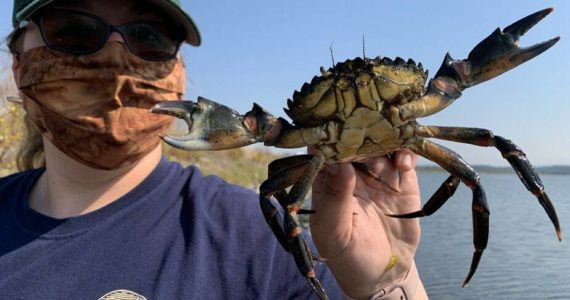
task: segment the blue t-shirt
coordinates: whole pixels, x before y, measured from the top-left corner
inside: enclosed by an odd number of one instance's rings
[[[29,208],[27,199],[32,187],[44,169],[29,170],[0,179],[0,299],[145,299],[135,297],[139,295],[151,299],[316,299],[303,276],[298,272],[292,256],[282,249],[266,223],[259,208],[258,197],[255,193],[212,176],[202,176],[196,167],[184,168],[163,158],[154,171],[139,185],[123,197],[101,209],[81,216],[64,219],[55,219],[41,214]],[[316,267],[320,278],[331,299],[340,299],[340,291],[326,265]]]

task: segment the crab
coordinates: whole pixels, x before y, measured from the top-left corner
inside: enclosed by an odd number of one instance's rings
[[[285,111],[293,123],[271,115],[255,102],[252,110],[243,115],[228,107],[199,96],[197,101],[168,101],[159,103],[150,110],[155,113],[171,115],[185,120],[189,127],[187,135],[164,135],[163,140],[174,147],[187,150],[217,150],[234,148],[260,142],[268,146],[283,148],[314,147],[314,154],[290,156],[273,161],[268,165],[268,178],[260,187],[259,201],[262,213],[280,244],[294,256],[297,266],[316,294],[322,299],[328,298],[315,274],[314,267],[319,258],[310,251],[295,215],[303,213],[319,213],[301,208],[301,204],[320,169],[327,165],[349,162],[354,165],[356,170],[379,181],[387,190],[399,191],[369,171],[363,161],[371,157],[387,155],[402,149],[408,149],[438,164],[451,174],[419,211],[390,216],[398,218],[411,218],[429,216],[438,210],[454,193],[461,182],[471,189],[474,244],[474,252],[469,271],[463,283],[464,288],[474,275],[487,244],[489,232],[489,210],[485,194],[478,173],[455,152],[428,139],[433,138],[488,147],[495,147],[510,164],[528,190],[535,195],[554,225],[558,239],[562,241],[562,233],[555,209],[538,175],[522,150],[511,141],[486,129],[419,125],[416,119],[437,113],[459,98],[463,90],[493,78],[539,55],[559,41],[558,37],[524,48],[519,47],[519,38],[553,10],[548,8],[525,17],[502,30],[498,28],[473,48],[467,59],[456,60],[447,54],[439,70],[426,86],[427,72],[412,60],[381,58],[356,58],[339,63],[327,70],[321,69],[321,74],[302,86],[288,102]],[[284,212],[279,212],[272,197],[276,199]]]

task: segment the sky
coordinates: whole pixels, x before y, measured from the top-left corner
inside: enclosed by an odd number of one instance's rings
[[[337,62],[363,55],[363,36],[366,57],[378,56],[412,58],[430,71],[430,77],[435,74],[447,52],[457,59],[464,59],[475,45],[498,27],[504,28],[515,21],[536,11],[549,7],[556,9],[521,38],[521,46],[527,46],[561,35],[561,40],[551,49],[530,61],[492,80],[465,90],[462,97],[440,113],[418,120],[421,124],[486,128],[513,141],[524,150],[533,164],[539,166],[562,164],[570,165],[570,125],[570,107],[568,91],[570,83],[570,1],[500,0],[454,1],[433,0],[429,1],[383,1],[377,0],[341,1],[333,0],[305,1],[220,0],[216,1],[194,0],[190,1],[182,0],[183,6],[197,23],[203,38],[203,44],[199,47],[184,46],[182,50],[188,73],[186,99],[193,100],[200,96],[220,102],[245,114],[255,101],[273,114],[286,117],[282,109],[295,90],[320,73],[318,68],[332,66],[330,47]],[[437,141],[457,152],[469,163],[507,166],[497,149]],[[0,4],[0,36],[6,36],[11,29],[12,1],[2,0]]]

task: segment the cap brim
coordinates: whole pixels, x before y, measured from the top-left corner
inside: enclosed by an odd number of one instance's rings
[[[46,0],[44,1],[34,1],[23,7],[18,8],[19,10],[13,14],[13,26],[15,27],[19,26],[20,22],[26,20],[28,20],[31,15],[44,6],[48,5],[49,4],[55,0]],[[18,7],[14,7],[15,12],[17,8]]]
[[[171,16],[176,24],[181,26],[186,32],[185,42],[194,46],[199,46],[201,43],[201,38],[197,27],[191,17],[178,5],[170,0],[145,0],[156,5],[164,11],[167,15]],[[13,23],[16,28],[20,21],[26,20],[35,12],[42,7],[53,2],[55,0],[46,0],[44,1],[36,1],[26,7],[14,15]]]
[[[168,15],[172,17],[176,24],[181,25],[186,32],[186,37],[185,42],[191,45],[195,46],[199,46],[201,43],[201,39],[200,34],[196,25],[190,16],[177,4],[170,0],[146,0],[156,5],[160,8],[164,10]]]

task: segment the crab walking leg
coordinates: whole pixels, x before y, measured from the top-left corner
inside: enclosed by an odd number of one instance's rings
[[[264,181],[261,187],[260,200],[260,208],[268,224],[281,245],[286,251],[290,252],[290,248],[288,244],[288,239],[283,230],[283,220],[279,214],[277,208],[274,207],[269,197],[273,196],[279,200],[281,206],[286,207],[286,200],[288,196],[285,188],[294,184],[303,174],[312,159],[312,155],[300,155],[298,156],[286,157],[270,163],[268,170],[268,179]]]
[[[414,212],[402,214],[388,214],[388,216],[399,218],[412,218],[428,216],[436,212],[439,208],[443,206],[448,199],[454,194],[459,185],[460,181],[456,176],[452,175],[446,179],[438,189],[426,203],[421,210]]]
[[[418,136],[425,137],[429,137],[458,142],[471,144],[479,146],[494,147],[498,149],[502,155],[510,164],[525,186],[532,194],[536,196],[539,202],[546,212],[555,227],[557,238],[561,241],[563,237],[557,215],[554,206],[546,192],[539,176],[522,150],[511,141],[500,136],[496,136],[490,131],[485,129],[473,128],[448,127],[434,126],[424,126],[418,125],[415,130]]]
[[[267,221],[282,245],[287,251],[291,252],[300,271],[307,279],[314,292],[322,299],[328,299],[326,293],[316,275],[314,269],[314,262],[320,259],[312,254],[302,234],[302,228],[298,222],[294,217],[300,209],[301,204],[304,199],[318,172],[323,166],[325,162],[325,157],[321,152],[317,151],[315,155],[305,155],[295,157],[288,162],[297,163],[290,167],[284,167],[288,161],[286,158],[270,167],[270,176],[267,180],[263,182],[260,188],[260,206]],[[281,217],[271,203],[269,198],[273,195],[279,195],[279,201],[285,211],[283,217]],[[285,189],[292,185],[289,193],[285,193]]]
[[[493,78],[535,57],[553,46],[559,40],[559,36],[526,48],[519,47],[519,38],[537,23],[549,14],[554,9],[548,8],[530,15],[508,26],[503,30],[497,29],[490,35],[474,47],[465,60],[454,60],[448,53],[434,78],[430,82],[426,93],[419,99],[392,109],[392,120],[393,124],[411,119],[423,117],[439,112],[461,96],[461,92],[465,89]]]
[[[489,210],[484,191],[480,183],[479,175],[457,154],[451,150],[424,139],[419,138],[414,144],[410,145],[410,149],[420,155],[438,164],[453,176],[458,178],[467,186],[472,190],[473,197],[472,204],[473,226],[474,252],[472,261],[469,272],[463,283],[463,287],[466,287],[474,274],[477,268],[483,252],[487,245],[489,230]],[[446,197],[442,197],[441,200],[445,201]]]
[[[306,163],[312,159],[313,155],[309,154],[300,155],[290,156],[278,159],[275,160],[269,163],[268,168],[268,178],[278,173],[282,172],[286,169],[296,165]]]
[[[295,184],[304,173],[306,168],[311,162],[313,155],[297,155],[278,159],[270,163],[268,167],[268,178],[262,185],[261,191],[268,191],[268,196],[260,199],[260,206],[264,216],[281,245],[286,251],[290,252],[287,238],[283,231],[283,219],[279,216],[278,211],[274,206],[268,197],[272,196],[278,200],[281,206],[285,208],[288,204],[289,194],[284,189]],[[299,213],[307,211],[299,209]],[[277,191],[272,193],[270,191]]]
[[[401,191],[397,188],[394,187],[389,183],[382,178],[382,176],[376,175],[371,171],[369,169],[366,165],[366,164],[358,162],[352,162],[353,167],[356,171],[360,172],[366,176],[371,178],[382,184],[382,186],[391,191],[395,193],[400,193]]]

